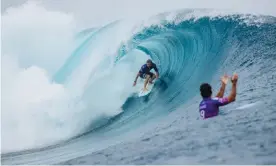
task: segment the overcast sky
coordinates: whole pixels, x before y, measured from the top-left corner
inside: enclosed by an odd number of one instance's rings
[[[93,20],[95,23],[95,20],[100,24],[106,23],[119,18],[128,17],[134,17],[138,15],[148,14],[177,9],[186,8],[202,8],[225,9],[231,9],[237,11],[241,11],[246,13],[263,14],[272,15],[276,16],[276,0],[40,0],[41,4],[46,8],[50,10],[55,10],[64,12],[68,12],[74,15],[77,20],[81,22],[89,22]],[[14,6],[18,6],[26,2],[28,0],[1,0],[2,6],[1,4],[2,14],[8,8]],[[37,1],[39,0],[32,0]]]

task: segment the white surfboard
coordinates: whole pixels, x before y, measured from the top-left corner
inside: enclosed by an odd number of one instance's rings
[[[144,92],[143,87],[141,88],[139,93],[138,96],[140,97],[148,95],[151,91],[154,85],[154,81],[153,84],[149,84],[148,82],[147,89],[149,90],[145,91]]]

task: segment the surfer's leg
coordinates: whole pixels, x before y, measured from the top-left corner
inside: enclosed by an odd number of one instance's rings
[[[152,82],[156,77],[156,75],[152,73],[150,73],[150,77],[151,77],[149,81],[150,84],[154,83]]]
[[[147,89],[146,87],[150,79],[150,75],[147,74],[146,77],[144,84],[144,90],[148,90]]]

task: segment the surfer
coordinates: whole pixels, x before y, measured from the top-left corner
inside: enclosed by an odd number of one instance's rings
[[[137,74],[137,75],[134,81],[133,86],[135,86],[138,78],[140,75],[140,78],[145,79],[144,85],[144,89],[142,90],[147,91],[148,89],[146,87],[148,83],[152,84],[154,79],[158,79],[159,75],[158,70],[155,63],[151,62],[153,61],[149,59],[146,62],[146,64],[142,65],[141,69],[139,71]],[[149,71],[152,69],[154,69],[156,73],[157,74],[155,74]]]
[[[200,103],[199,107],[200,115],[203,119],[205,119],[213,117],[218,115],[220,105],[221,106],[223,106],[235,101],[236,97],[236,90],[237,86],[238,76],[237,74],[234,74],[231,79],[232,83],[232,87],[230,95],[228,97],[224,97],[223,98],[226,85],[229,79],[227,75],[225,75],[221,78],[221,82],[222,84],[218,93],[215,98],[211,98],[212,92],[212,87],[207,83],[205,83],[201,84],[200,89],[201,95],[203,99]]]

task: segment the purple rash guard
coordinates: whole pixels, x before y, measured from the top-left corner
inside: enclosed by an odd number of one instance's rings
[[[222,106],[229,104],[229,102],[227,97],[223,97],[225,98],[204,98],[201,102],[199,106],[199,108],[200,116],[204,119],[210,118],[218,115],[219,111],[219,107]]]

